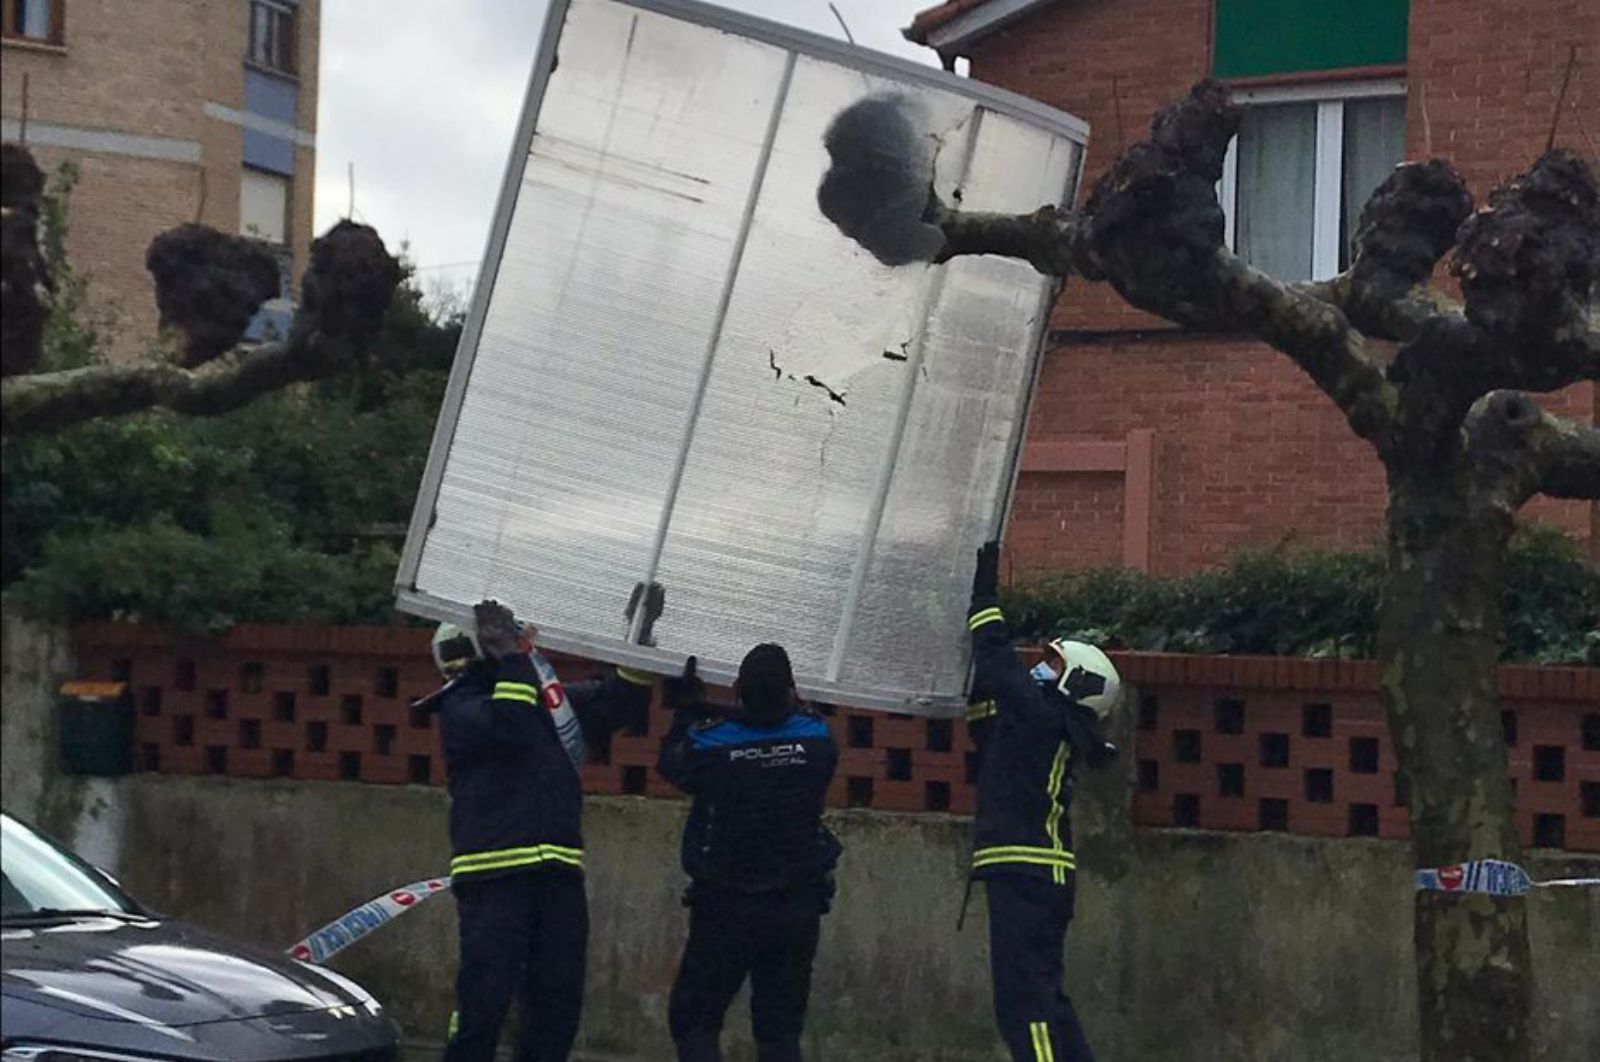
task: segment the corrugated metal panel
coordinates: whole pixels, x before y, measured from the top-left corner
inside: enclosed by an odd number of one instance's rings
[[[1064,114],[1055,125],[969,83],[742,19],[731,27],[710,8],[667,1],[574,0],[561,26],[559,69],[536,79],[485,280],[466,333],[401,571],[401,606],[430,616],[462,616],[473,601],[493,595],[539,625],[548,645],[667,671],[693,652],[712,677],[729,676],[751,644],[777,640],[789,649],[802,687],[816,697],[876,707],[928,712],[960,704],[967,671],[964,618],[973,547],[995,532],[1009,490],[1051,284],[1023,263],[994,258],[887,268],[837,231],[815,204],[828,159],[822,135],[837,113],[871,93],[910,93],[933,149],[935,185],[975,209],[1024,210],[1069,198],[1081,154],[1080,126]],[[634,583],[653,578],[668,590],[655,651],[629,644],[621,613]]]

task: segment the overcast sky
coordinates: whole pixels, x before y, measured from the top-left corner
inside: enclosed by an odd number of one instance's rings
[[[355,218],[375,226],[395,252],[404,241],[424,283],[465,289],[477,269],[546,8],[542,0],[331,0],[322,7],[315,225],[318,234],[347,213],[350,203],[350,166],[354,171]],[[933,52],[907,43],[898,31],[934,0],[835,0],[858,44],[925,62],[936,62]],[[723,5],[839,38],[843,35],[826,0],[723,0]]]

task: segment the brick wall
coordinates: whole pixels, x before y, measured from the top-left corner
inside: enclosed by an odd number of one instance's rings
[[[128,682],[137,708],[136,761],[143,770],[171,773],[440,785],[446,781],[433,718],[408,706],[438,686],[424,631],[413,629],[241,626],[214,642],[187,642],[155,628],[95,623],[75,628],[79,678]],[[1404,838],[1408,826],[1377,694],[1377,674],[1371,662],[1113,654],[1125,679],[1138,689],[1138,737],[1123,761],[1136,780],[1135,819],[1145,825]],[[1508,667],[1500,671],[1504,716],[1524,842],[1579,851],[1600,851],[1600,670]],[[974,752],[962,722],[840,709],[829,718],[842,755],[829,803],[891,811],[972,813]],[[646,732],[618,735],[608,762],[583,768],[586,792],[671,797],[677,794],[654,770],[657,748],[671,717],[656,704]],[[557,656],[555,663],[569,683],[595,671],[594,664]]]
[[[1292,536],[1305,544],[1361,548],[1380,538],[1385,497],[1381,467],[1332,405],[1290,361],[1262,345],[1229,338],[1182,336],[1165,323],[1128,307],[1108,286],[1072,280],[1054,311],[1052,339],[1030,425],[1030,440],[1106,442],[1143,428],[1155,431],[1150,568],[1177,573],[1217,563],[1244,546]],[[1408,82],[1408,156],[1444,155],[1454,162],[1480,200],[1493,184],[1528,166],[1544,146],[1571,42],[1583,44],[1555,141],[1591,156],[1600,127],[1600,6],[1586,0],[1498,0],[1465,6],[1445,0],[1411,0]],[[1146,135],[1151,115],[1209,73],[1211,0],[1076,0],[1047,6],[973,45],[971,76],[1044,100],[1088,120],[1092,127],[1083,194],[1124,147]],[[1008,538],[1022,568],[1094,565],[1116,555],[1123,528],[1114,486],[1089,473],[1022,479]],[[1527,515],[1572,531],[1600,558],[1600,504],[1540,500]],[[1600,394],[1588,383],[1546,401],[1553,410],[1593,423]]]

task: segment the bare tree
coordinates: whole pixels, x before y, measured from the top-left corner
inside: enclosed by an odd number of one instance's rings
[[[3,147],[3,282],[4,356],[0,382],[0,432],[9,437],[51,431],[92,419],[161,407],[192,415],[218,415],[296,382],[321,379],[345,373],[375,354],[374,346],[402,270],[373,229],[344,220],[313,242],[296,317],[285,341],[236,350],[255,311],[279,290],[278,263],[266,244],[191,224],[165,232],[152,241],[145,261],[154,278],[161,325],[182,337],[182,357],[42,372],[44,327],[50,290],[49,265],[39,250],[38,229],[44,181],[30,154],[17,144]]]
[[[1308,374],[1382,460],[1388,482],[1387,569],[1378,646],[1384,703],[1410,797],[1414,856],[1423,868],[1489,857],[1522,858],[1496,701],[1503,580],[1515,513],[1532,495],[1600,499],[1600,430],[1552,417],[1527,395],[1600,378],[1600,338],[1593,306],[1600,265],[1600,193],[1590,167],[1571,152],[1551,150],[1476,211],[1462,178],[1441,159],[1402,165],[1380,187],[1362,212],[1351,268],[1331,281],[1288,285],[1252,268],[1227,249],[1215,187],[1241,114],[1222,86],[1204,81],[1154,119],[1150,139],[1131,146],[1099,180],[1081,211],[1042,209],[1018,216],[961,211],[934,193],[926,157],[886,154],[882,145],[907,142],[909,119],[876,96],[836,118],[826,140],[834,164],[818,195],[824,214],[888,265],[928,256],[907,252],[936,232],[934,260],[988,253],[1026,260],[1042,273],[1109,281],[1129,303],[1192,329],[1241,331],[1274,346]],[[1434,1062],[1525,1062],[1529,1057],[1530,957],[1524,900],[1423,892],[1415,900],[1415,954],[1424,1058]],[[1450,250],[1464,299],[1459,305],[1429,285],[1436,267]],[[1390,358],[1373,340],[1398,344]]]

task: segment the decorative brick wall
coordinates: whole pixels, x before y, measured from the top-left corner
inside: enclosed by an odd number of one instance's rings
[[[129,682],[137,708],[136,762],[143,771],[437,785],[446,781],[433,718],[408,706],[438,686],[423,629],[240,626],[214,642],[185,641],[155,627],[90,623],[74,630],[80,678]],[[1135,821],[1144,825],[1402,838],[1409,822],[1378,700],[1376,666],[1369,662],[1113,653],[1125,679],[1137,689],[1138,737],[1125,762],[1135,778]],[[1504,667],[1499,680],[1524,842],[1578,851],[1600,851],[1600,669]],[[829,718],[842,755],[829,803],[891,811],[972,813],[974,752],[963,722],[840,709]],[[671,716],[656,704],[646,732],[617,735],[608,762],[583,768],[588,792],[673,797],[677,792],[654,771],[657,747]],[[593,662],[556,656],[553,661],[569,683],[596,672]]]
[[[1138,691],[1135,821],[1147,825],[1233,830],[1276,830],[1324,836],[1408,837],[1409,813],[1378,697],[1378,670],[1374,662],[1136,654],[1118,661]],[[1523,844],[1600,852],[1600,669],[1501,667],[1499,678],[1503,722]]]

